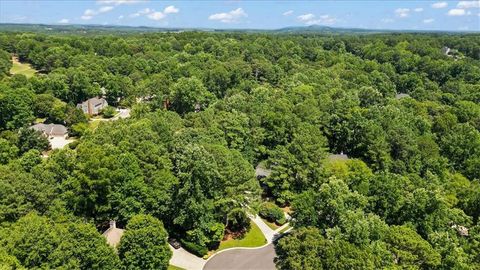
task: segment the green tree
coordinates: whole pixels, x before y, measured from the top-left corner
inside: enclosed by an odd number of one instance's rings
[[[212,102],[214,98],[212,94],[208,92],[204,85],[199,79],[193,77],[191,78],[182,78],[177,81],[174,85],[172,91],[172,106],[177,113],[182,114],[196,110],[197,107],[200,107],[200,109],[204,109]]]
[[[395,263],[401,267],[421,267],[419,268],[437,267],[441,262],[441,257],[426,240],[422,239],[416,232],[405,226],[392,226],[389,232],[386,236],[386,242],[389,246],[389,250],[393,253]]]
[[[2,138],[0,138],[0,164],[5,164],[9,162],[11,160],[17,157],[19,150],[16,146],[7,140]]]
[[[24,268],[31,269],[53,268],[74,269],[114,269],[118,267],[118,258],[112,249],[107,244],[104,238],[98,233],[93,225],[70,222],[55,222],[45,217],[39,216],[35,214],[28,214],[10,226],[0,230],[0,241],[5,250],[19,261]]]
[[[22,128],[19,132],[18,147],[20,151],[20,153],[24,153],[30,150],[35,149],[41,152],[49,149],[50,145],[49,141],[48,140],[41,132],[28,128]]]
[[[172,255],[167,242],[167,233],[164,228],[162,222],[152,216],[146,215],[136,215],[127,223],[126,231],[122,237],[120,244],[118,248],[118,253],[122,263],[123,269],[167,269]]]
[[[14,89],[7,88],[0,84],[0,129],[4,130],[7,129],[15,129],[29,125],[36,118],[34,118],[32,106],[33,106],[33,100],[34,94],[30,91],[24,88]]]

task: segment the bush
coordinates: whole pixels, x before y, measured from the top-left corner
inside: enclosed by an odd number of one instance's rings
[[[116,112],[115,108],[111,107],[112,106],[108,106],[102,110],[102,115],[106,118],[111,118],[116,115],[117,112]]]
[[[87,123],[85,123],[81,122],[83,123],[78,123],[74,124],[70,127],[69,132],[71,136],[83,136],[88,129],[88,127],[89,127]]]
[[[248,230],[250,227],[250,220],[249,218],[243,209],[239,208],[235,208],[230,211],[227,216],[228,222],[228,227],[231,231],[238,232],[244,230]]]
[[[275,221],[276,224],[282,226],[280,225],[284,225],[287,221],[285,217],[283,217],[280,219]]]
[[[192,253],[200,257],[207,255],[208,251],[208,249],[207,248],[196,244],[182,239],[182,240],[179,241],[182,243],[183,248]]]
[[[270,222],[274,222],[278,224],[283,224],[286,222],[284,213],[283,212],[278,206],[273,203],[268,202],[264,202],[266,203],[261,204],[259,210],[259,215]]]

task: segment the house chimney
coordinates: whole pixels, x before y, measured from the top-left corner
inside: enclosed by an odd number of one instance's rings
[[[110,220],[109,223],[110,228],[112,229],[116,228],[116,221],[114,220]]]
[[[87,110],[89,115],[93,115],[93,111],[90,99],[88,99],[87,102]]]

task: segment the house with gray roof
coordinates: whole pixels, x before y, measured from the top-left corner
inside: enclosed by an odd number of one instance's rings
[[[77,108],[80,108],[84,113],[92,116],[93,115],[98,115],[101,111],[103,109],[108,106],[108,105],[107,101],[103,98],[94,97],[87,100],[81,103],[77,104]]]
[[[32,129],[40,132],[46,136],[50,138],[51,137],[66,137],[68,133],[68,131],[66,127],[62,125],[58,124],[47,124],[39,123],[29,127]]]

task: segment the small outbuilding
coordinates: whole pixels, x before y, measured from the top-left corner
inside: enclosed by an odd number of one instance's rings
[[[116,247],[120,242],[122,235],[123,237],[124,231],[125,230],[116,227],[116,222],[113,220],[112,219],[109,223],[109,227],[103,234],[103,235],[106,239],[108,244],[113,247]]]

